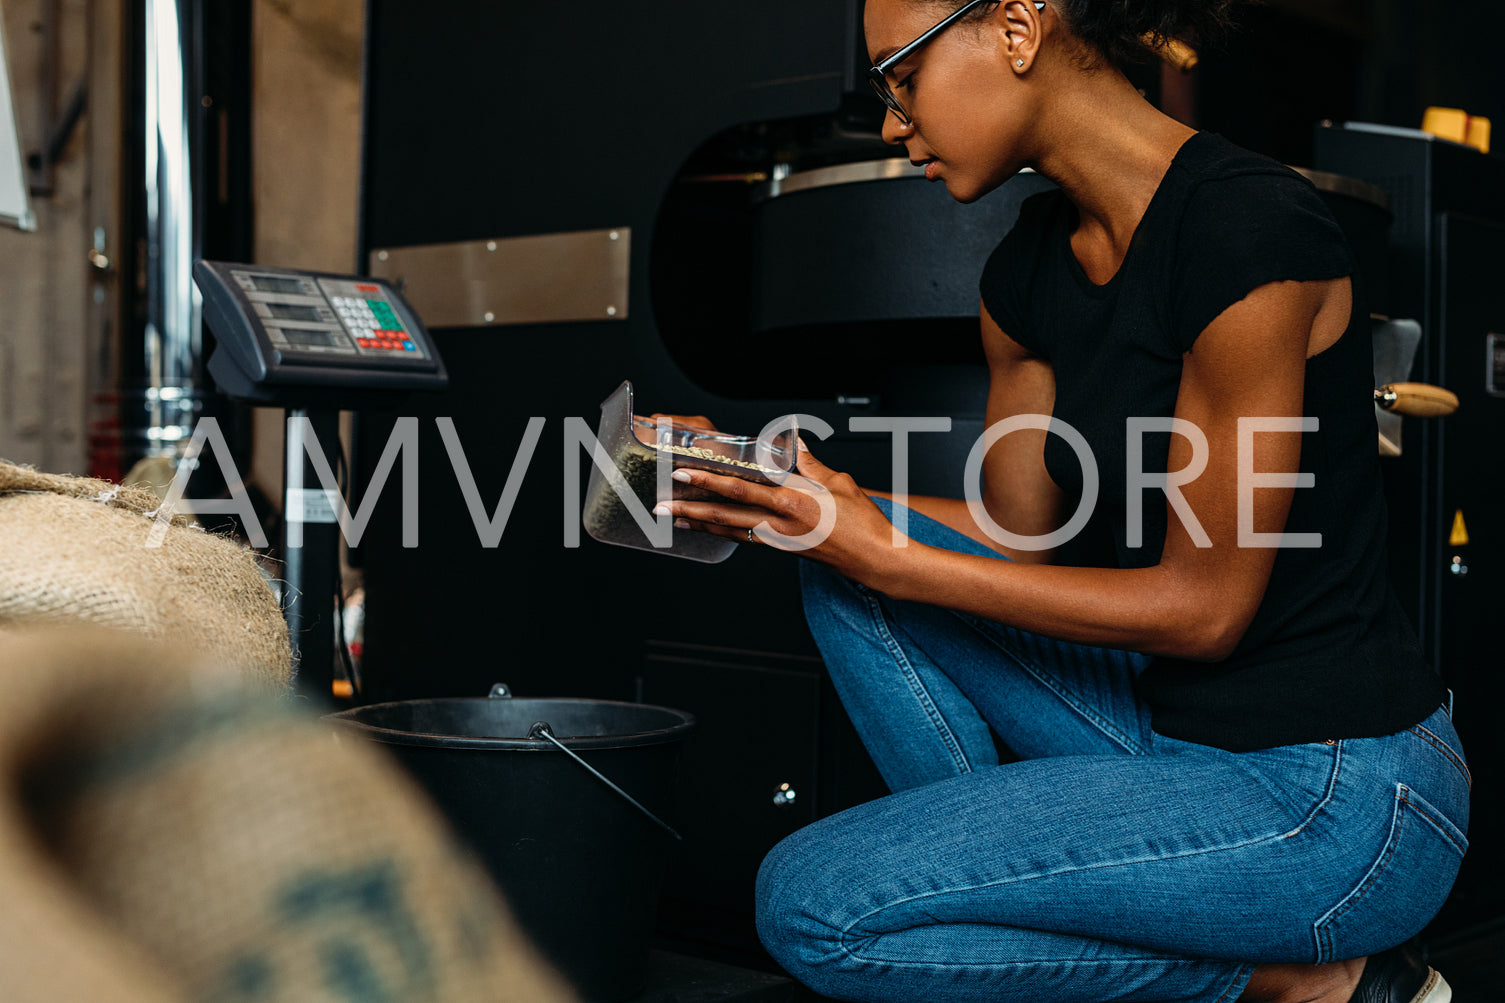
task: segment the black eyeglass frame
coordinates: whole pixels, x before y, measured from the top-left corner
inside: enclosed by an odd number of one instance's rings
[[[890,71],[976,7],[984,3],[996,3],[1002,0],[970,0],[960,8],[943,19],[921,35],[869,69],[868,81],[884,105],[897,116],[901,123],[910,124],[910,118],[888,83],[887,76]],[[1046,5],[1045,0],[1032,0],[1037,10],[1043,10]]]

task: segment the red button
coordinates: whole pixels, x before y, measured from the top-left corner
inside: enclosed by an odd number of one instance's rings
[[[375,285],[365,284],[357,284],[356,289],[362,292],[380,292],[379,287]]]
[[[358,338],[357,342],[359,346],[367,348],[371,347],[370,340],[365,338]]]

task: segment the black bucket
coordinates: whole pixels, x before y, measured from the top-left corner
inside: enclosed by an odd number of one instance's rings
[[[613,1003],[632,997],[642,989],[661,885],[677,836],[664,820],[672,805],[682,742],[695,725],[691,714],[659,706],[581,699],[517,699],[498,684],[491,697],[415,700],[369,705],[330,715],[331,720],[387,746],[426,790],[487,865],[519,921],[542,951],[590,1003]],[[546,721],[556,742],[534,725]]]

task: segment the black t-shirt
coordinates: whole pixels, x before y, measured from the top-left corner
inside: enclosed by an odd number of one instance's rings
[[[1158,490],[1143,491],[1141,546],[1128,546],[1126,470],[1128,418],[1173,416],[1184,355],[1216,316],[1260,286],[1274,281],[1331,279],[1352,274],[1354,263],[1341,231],[1312,185],[1293,171],[1208,133],[1197,133],[1182,146],[1155,194],[1113,279],[1099,287],[1086,276],[1069,247],[1076,210],[1060,191],[1044,192],[1025,201],[1017,223],[987,262],[981,284],[983,305],[1008,336],[1052,364],[1056,387],[1054,414],[1083,434],[1095,457],[1100,481],[1097,509],[1072,554],[1074,562],[1133,568],[1158,564],[1166,533],[1166,497]],[[1388,583],[1384,546],[1386,517],[1377,453],[1369,322],[1356,288],[1354,315],[1344,336],[1306,363],[1304,413],[1318,420],[1318,430],[1302,433],[1300,473],[1314,475],[1313,486],[1295,488],[1285,534],[1322,534],[1320,547],[1281,547],[1257,614],[1231,656],[1215,664],[1157,656],[1138,680],[1158,733],[1236,751],[1329,739],[1390,734],[1422,720],[1440,704],[1444,693]],[[1071,506],[1084,486],[1080,461],[1069,443],[1054,433],[1046,440],[1045,465]],[[1171,432],[1143,434],[1143,471],[1166,472]],[[1082,559],[1081,543],[1112,539],[1101,560]]]

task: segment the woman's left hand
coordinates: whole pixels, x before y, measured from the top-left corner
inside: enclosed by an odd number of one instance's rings
[[[894,553],[894,526],[850,475],[834,471],[818,461],[800,442],[797,470],[779,487],[684,467],[674,472],[675,479],[722,496],[726,501],[668,501],[677,528],[706,532],[745,544],[753,543],[793,552],[827,565],[851,579],[872,585],[890,564]]]

